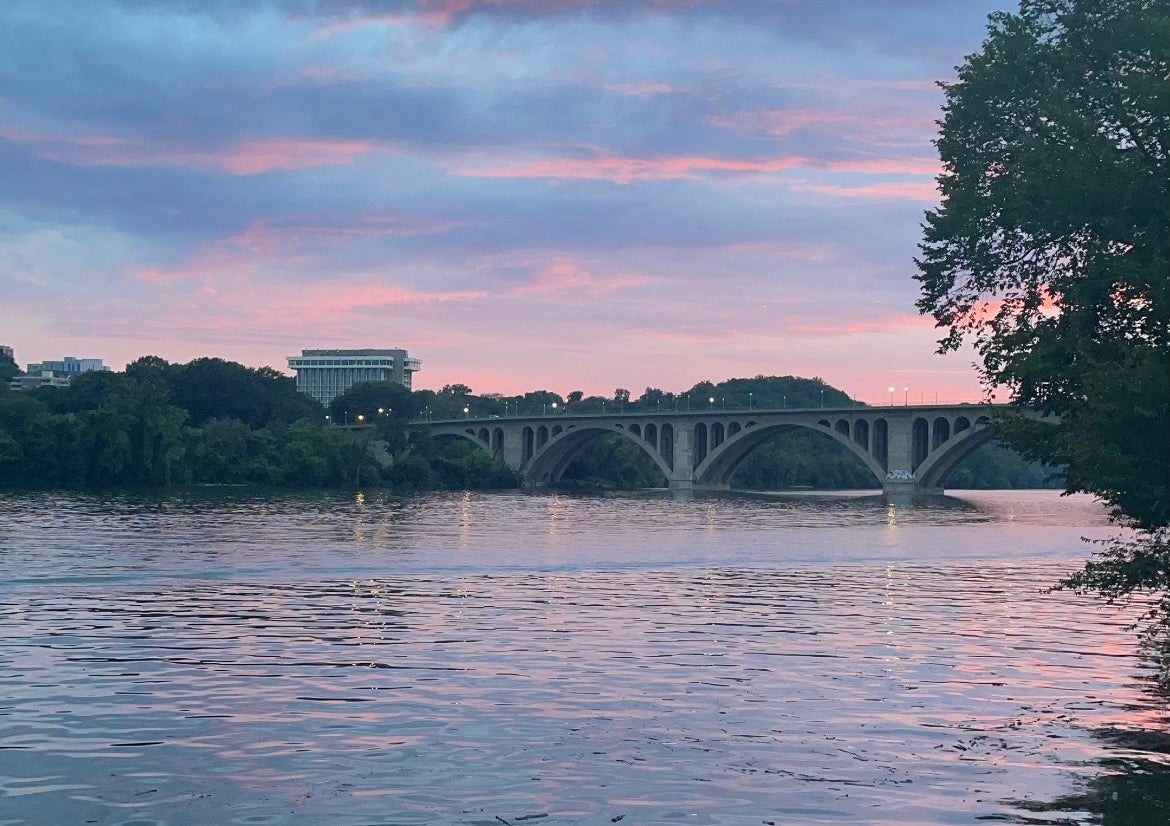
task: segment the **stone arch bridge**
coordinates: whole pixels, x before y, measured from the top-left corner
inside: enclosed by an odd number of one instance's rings
[[[683,412],[646,412],[607,414],[569,414],[481,419],[463,419],[411,423],[412,431],[436,438],[463,438],[496,455],[519,474],[526,488],[540,488],[557,482],[580,448],[603,434],[618,434],[645,452],[663,472],[672,490],[727,490],[737,469],[755,448],[779,433],[804,427],[834,439],[858,457],[888,493],[940,492],[949,473],[962,459],[991,438],[990,415],[1002,406],[989,405],[909,406]]]

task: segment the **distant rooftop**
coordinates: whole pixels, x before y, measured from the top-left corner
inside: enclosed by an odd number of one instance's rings
[[[402,348],[383,349],[367,348],[360,349],[302,349],[302,356],[332,355],[347,356],[363,356],[386,355],[395,355],[406,351]]]

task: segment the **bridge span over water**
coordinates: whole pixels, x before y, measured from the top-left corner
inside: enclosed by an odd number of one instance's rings
[[[663,472],[672,490],[727,490],[738,467],[758,446],[779,433],[804,427],[832,438],[856,455],[888,493],[940,492],[951,470],[966,456],[991,438],[990,415],[1002,405],[922,405],[910,406],[791,409],[724,410],[541,415],[483,419],[460,419],[412,423],[411,429],[438,438],[463,438],[502,458],[520,476],[525,487],[538,488],[556,483],[582,446],[604,434],[618,434],[646,453]]]

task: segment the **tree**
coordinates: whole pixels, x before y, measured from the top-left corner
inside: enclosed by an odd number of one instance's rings
[[[981,377],[988,390],[1005,389],[1015,404],[1051,416],[1048,422],[1016,418],[1001,427],[1002,437],[1027,457],[1066,468],[1066,490],[1094,493],[1110,505],[1116,519],[1145,532],[1138,551],[1107,557],[1107,568],[1089,568],[1068,582],[1076,587],[1101,587],[1113,597],[1146,590],[1163,592],[1162,610],[1170,610],[1170,298],[1168,227],[1170,223],[1170,93],[1170,0],[1023,0],[1018,14],[993,13],[984,47],[960,67],[957,82],[945,85],[946,102],[937,145],[943,164],[940,208],[927,213],[917,275],[923,292],[917,306],[946,331],[939,351],[951,351],[971,339],[981,359]]]
[[[379,416],[391,418],[406,422],[415,414],[415,403],[410,390],[397,382],[389,381],[378,382],[360,382],[351,386],[343,393],[332,400],[330,404],[330,412],[335,423],[357,423],[359,414],[367,422],[374,424]]]
[[[9,389],[9,381],[23,373],[13,359],[5,352],[0,352],[0,393]]]
[[[664,401],[669,404],[673,399],[673,394],[667,393],[658,388],[647,387],[642,395],[637,399],[636,404],[639,408],[650,410],[660,409],[661,405]]]

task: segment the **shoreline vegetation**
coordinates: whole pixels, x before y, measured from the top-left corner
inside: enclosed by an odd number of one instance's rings
[[[380,488],[402,493],[442,490],[516,488],[519,480],[502,462],[465,439],[445,442],[410,438],[410,421],[423,418],[493,417],[562,410],[574,413],[670,410],[709,403],[712,398],[728,409],[863,405],[818,378],[764,377],[700,383],[678,395],[649,387],[637,399],[620,387],[609,397],[539,390],[517,396],[477,395],[466,384],[447,385],[439,391],[411,391],[390,382],[356,384],[326,408],[296,390],[294,380],[268,367],[255,369],[213,357],[177,365],[148,355],[128,365],[124,372],[90,372],[77,377],[67,387],[45,387],[32,391],[0,390],[0,489],[169,489],[189,487]],[[830,439],[808,430],[770,439],[746,461],[735,479],[735,488],[752,491],[879,489],[876,482],[854,457]],[[660,472],[638,449],[617,436],[602,437],[583,447],[566,471],[561,489],[589,492],[666,487]],[[1026,461],[1005,448],[989,444],[953,472],[950,487],[976,489],[1058,487],[1050,468]]]

